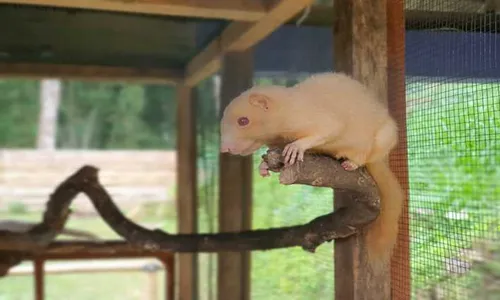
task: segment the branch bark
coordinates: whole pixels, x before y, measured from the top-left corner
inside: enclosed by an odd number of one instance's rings
[[[332,213],[318,217],[305,224],[278,228],[237,232],[228,232],[213,234],[169,234],[158,229],[150,230],[132,222],[123,215],[99,181],[97,168],[85,165],[57,187],[48,202],[42,222],[25,233],[0,232],[0,250],[15,258],[11,264],[17,260],[21,260],[48,247],[63,227],[69,215],[69,204],[80,191],[87,195],[102,218],[115,232],[126,240],[131,246],[140,247],[147,251],[194,252],[209,252],[255,250],[262,250],[300,246],[306,251],[313,252],[321,244],[335,239],[348,237],[360,231],[362,227],[375,219],[379,212],[379,199],[377,187],[372,178],[364,168],[353,171],[345,171],[338,161],[326,156],[306,154],[303,162],[298,162],[292,166],[284,167],[281,155],[281,149],[270,149],[263,157],[273,172],[280,172],[279,179],[280,183],[285,185],[300,184],[350,191],[351,199],[348,206],[342,207]]]

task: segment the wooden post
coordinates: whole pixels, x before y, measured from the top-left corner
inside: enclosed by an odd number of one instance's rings
[[[44,260],[40,258],[38,258],[33,261],[34,266],[35,284],[35,299],[38,300],[44,300],[45,298],[45,291],[44,286],[45,288],[44,264]]]
[[[175,266],[175,261],[174,256],[169,256],[166,258],[162,258],[162,262],[164,263],[166,272],[165,273],[166,278],[165,283],[165,299],[168,300],[174,300],[175,296],[175,289],[174,278],[175,270],[174,272]]]
[[[237,231],[251,229],[252,189],[252,173],[253,165],[251,156],[243,157],[221,153],[220,160],[220,193],[219,216],[219,231]],[[218,300],[248,300],[250,296],[250,252],[223,252],[218,254]],[[253,73],[253,55],[251,49],[246,51],[229,53],[225,55],[222,68],[221,101],[221,112],[227,105],[231,99],[252,85]]]
[[[387,102],[387,65],[386,0],[353,0],[349,1],[336,1],[334,7],[334,21],[333,25],[334,43],[334,69],[349,74],[359,80],[377,93],[383,101]],[[372,274],[359,254],[365,251],[366,246],[361,234],[347,239],[336,241],[334,254],[335,264],[335,299],[355,299],[386,300],[390,299],[390,274],[388,265],[380,274]],[[335,208],[343,206],[350,198],[345,192],[335,191]]]
[[[408,169],[407,145],[405,83],[405,24],[404,1],[400,0],[387,0],[387,29],[388,61],[388,90],[389,108],[391,113],[398,123],[399,129],[399,142],[397,147],[393,151],[390,156],[390,165],[405,192],[406,197],[400,220],[398,241],[394,251],[391,267],[391,287],[392,291],[391,295],[393,300],[403,300],[410,299],[411,293],[410,243],[410,239],[408,205],[409,178]]]
[[[192,233],[197,232],[197,208],[198,204],[197,197],[196,150],[196,128],[194,102],[192,98],[191,89],[181,84],[177,86],[178,118],[177,129],[177,198],[178,224],[178,233]],[[178,300],[190,300],[198,298],[198,257],[196,253],[184,253],[178,254],[177,265],[177,271],[179,291],[178,296]]]

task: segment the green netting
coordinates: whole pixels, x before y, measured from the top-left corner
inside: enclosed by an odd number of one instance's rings
[[[419,32],[428,34],[428,41],[409,37],[417,31],[407,31],[406,64],[412,66],[429,58],[430,64],[427,69],[444,76],[406,76],[406,98],[410,199],[409,209],[410,217],[412,299],[444,299],[448,300],[489,299],[500,299],[500,244],[499,240],[500,184],[500,80],[487,74],[500,74],[498,60],[500,35],[489,31],[497,25],[495,16],[486,17],[482,4],[475,1],[414,1],[418,9],[424,11],[441,11],[443,20],[437,30],[435,22],[423,19],[411,25],[420,28]],[[447,31],[446,47],[433,47],[431,35]],[[434,57],[452,57],[447,64],[438,62]],[[489,67],[484,61],[491,61]],[[419,51],[411,51],[418,47]]]

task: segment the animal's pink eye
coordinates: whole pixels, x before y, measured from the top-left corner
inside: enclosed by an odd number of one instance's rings
[[[245,126],[249,124],[249,119],[246,117],[239,117],[237,121],[239,126]]]

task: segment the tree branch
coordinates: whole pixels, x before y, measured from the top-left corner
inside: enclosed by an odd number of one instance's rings
[[[114,203],[105,189],[99,182],[97,168],[90,166],[84,166],[58,186],[50,198],[42,222],[26,233],[0,232],[0,249],[14,251],[23,259],[27,254],[42,250],[48,246],[64,226],[68,216],[70,203],[79,192],[85,193],[90,199],[103,220],[119,235],[125,239],[131,246],[140,247],[147,251],[196,252],[211,252],[273,249],[300,246],[307,251],[314,252],[319,245],[334,239],[347,237],[356,233],[365,225],[374,220],[379,212],[379,197],[376,185],[364,168],[353,171],[345,171],[337,160],[324,156],[306,154],[304,160],[288,167],[283,166],[280,149],[270,149],[263,157],[273,172],[280,172],[279,180],[282,185],[302,184],[350,191],[352,199],[349,206],[341,208],[332,213],[318,217],[306,224],[286,227],[238,232],[229,232],[213,234],[169,234],[160,230],[150,230],[132,222],[123,215]]]

